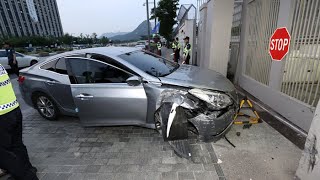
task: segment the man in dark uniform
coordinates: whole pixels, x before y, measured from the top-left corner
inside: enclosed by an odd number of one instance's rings
[[[6,42],[4,43],[4,47],[6,50],[7,55],[8,59],[8,65],[10,65],[12,72],[16,74],[18,76],[19,76],[19,72],[18,63],[16,59],[16,56],[14,48],[12,47],[10,43]]]
[[[190,42],[189,44],[189,39],[190,39],[187,35],[184,39],[185,45],[183,52],[183,56],[184,60],[182,64],[188,64],[190,63],[191,53],[192,49],[190,48],[192,48]]]

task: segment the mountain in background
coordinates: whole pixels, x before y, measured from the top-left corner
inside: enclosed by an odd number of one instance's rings
[[[117,35],[112,37],[108,37],[109,39],[114,40],[127,41],[131,41],[140,40],[142,36],[147,36],[148,34],[148,23],[149,22],[145,21],[143,22],[133,31],[129,33],[121,35]]]
[[[105,37],[110,38],[115,36],[127,34],[129,32],[112,32],[110,33],[105,33],[100,36],[100,38]]]

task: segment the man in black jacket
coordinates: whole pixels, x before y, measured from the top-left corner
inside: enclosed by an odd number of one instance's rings
[[[12,72],[13,72],[18,76],[19,76],[19,72],[18,63],[16,59],[16,56],[14,48],[12,47],[10,43],[6,42],[4,43],[4,47],[6,50],[7,55],[8,59],[8,65],[10,65]]]

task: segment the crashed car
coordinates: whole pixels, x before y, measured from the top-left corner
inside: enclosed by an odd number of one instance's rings
[[[233,118],[238,109],[238,98],[235,88],[231,82],[217,72],[189,65],[180,65],[148,52],[136,48],[116,47],[102,47],[98,48],[84,49],[60,54],[49,58],[43,62],[22,70],[18,79],[22,96],[27,103],[37,109],[41,116],[49,120],[56,120],[61,115],[78,116],[83,126],[110,126],[133,125],[155,129],[159,131],[165,140],[169,142],[177,154],[187,158],[192,156],[188,143],[188,132],[191,131],[198,135],[199,139],[205,141],[217,140],[225,134],[233,123]]]

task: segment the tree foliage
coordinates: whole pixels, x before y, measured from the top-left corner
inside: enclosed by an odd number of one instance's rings
[[[159,33],[167,39],[171,39],[172,37],[173,27],[177,22],[176,20],[178,7],[179,3],[179,0],[160,0],[158,3],[158,4],[157,8],[153,8],[151,11],[152,16],[151,19],[153,19],[156,17],[158,18],[161,24],[160,27]]]
[[[100,39],[97,38],[97,34],[93,33],[90,37],[88,34],[84,36],[82,33],[77,37],[71,35],[67,33],[60,37],[55,37],[51,36],[47,37],[39,36],[14,37],[10,37],[0,38],[0,43],[7,42],[11,43],[13,46],[18,47],[28,47],[30,43],[34,46],[40,46],[44,47],[47,46],[49,47],[57,44],[58,45],[70,46],[74,44],[101,44],[105,45],[109,43],[109,39],[106,37],[104,37]]]

